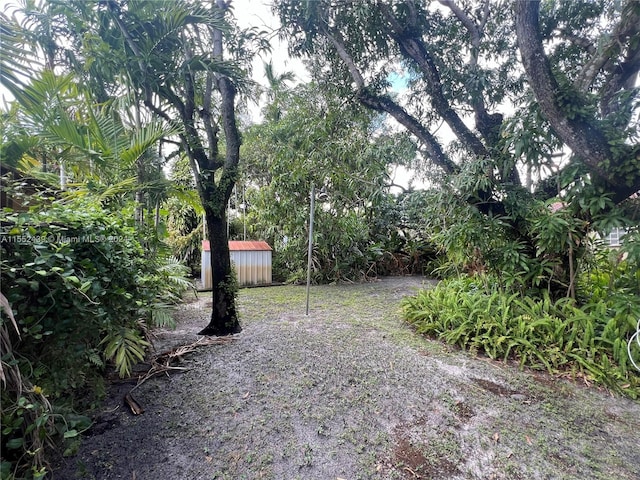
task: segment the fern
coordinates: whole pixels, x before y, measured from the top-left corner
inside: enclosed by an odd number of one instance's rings
[[[158,327],[164,327],[175,328],[176,324],[174,319],[170,312],[171,308],[168,304],[156,303],[152,305],[151,314],[151,322],[153,326]]]
[[[104,362],[100,354],[94,350],[92,350],[88,352],[87,357],[88,361],[95,366],[99,367],[103,367],[104,366]]]
[[[491,358],[518,359],[522,367],[527,366],[543,369],[551,373],[563,371],[577,372],[635,398],[640,394],[640,377],[630,370],[626,342],[630,328],[635,328],[625,310],[634,311],[639,299],[625,296],[629,308],[609,308],[617,303],[597,300],[578,309],[573,299],[561,299],[554,302],[546,292],[538,299],[500,292],[490,287],[494,282],[486,281],[484,289],[478,288],[478,283],[465,279],[442,281],[436,288],[419,292],[416,296],[404,301],[403,310],[406,320],[413,325],[418,333],[428,335],[469,350],[482,352]]]
[[[102,340],[101,344],[105,344],[104,355],[108,360],[113,360],[117,371],[122,378],[130,375],[132,366],[137,362],[144,360],[145,350],[150,344],[140,336],[139,332],[135,329],[129,328],[123,328],[108,335]]]

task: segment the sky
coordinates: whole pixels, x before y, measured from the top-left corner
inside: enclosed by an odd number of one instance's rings
[[[271,6],[273,2],[268,0],[230,0],[234,15],[241,27],[256,27],[270,31],[275,31],[280,25],[279,19],[271,12]],[[293,59],[289,57],[286,43],[280,41],[276,34],[271,41],[272,45],[272,51],[266,58],[256,59],[253,66],[254,76],[254,80],[259,82],[265,85],[263,62],[268,62],[271,58],[276,73],[282,73],[288,71],[294,72],[299,81],[304,81],[309,79],[308,74],[300,59]]]
[[[272,50],[261,57],[256,57],[253,62],[252,69],[254,81],[264,86],[268,86],[264,71],[264,64],[271,61],[276,75],[291,71],[295,76],[295,81],[289,85],[311,80],[309,75],[301,60],[292,58],[288,54],[287,44],[281,41],[275,33],[280,26],[279,18],[271,12],[272,0],[231,0],[231,6],[238,25],[242,28],[256,27],[259,29],[274,33],[270,41]],[[262,119],[261,110],[263,106],[249,101],[247,107],[251,123],[259,123]]]

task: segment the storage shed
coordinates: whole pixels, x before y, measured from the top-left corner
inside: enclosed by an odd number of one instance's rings
[[[230,259],[235,268],[238,282],[240,286],[257,285],[264,285],[272,283],[272,249],[265,241],[229,241]],[[212,288],[212,282],[210,260],[210,244],[208,240],[204,240],[202,244],[201,280],[204,289],[208,289]]]

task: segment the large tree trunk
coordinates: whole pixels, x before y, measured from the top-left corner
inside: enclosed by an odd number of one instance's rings
[[[187,41],[188,35],[178,36],[185,62],[180,70],[182,85],[162,84],[148,80],[158,72],[153,72],[138,44],[122,18],[117,2],[108,2],[108,6],[128,46],[134,54],[140,71],[139,83],[144,94],[144,103],[152,112],[170,123],[176,122],[175,112],[182,123],[181,144],[189,160],[196,182],[196,187],[205,211],[205,217],[211,248],[211,262],[213,303],[210,323],[201,331],[200,335],[227,335],[239,332],[240,328],[235,305],[236,284],[230,261],[226,228],[226,206],[238,175],[239,152],[241,140],[236,124],[235,109],[236,90],[232,80],[214,69],[207,71],[202,77],[201,70],[191,68],[196,45],[212,45],[213,58],[223,61],[223,32],[215,25],[209,25],[206,31],[211,33],[210,37],[202,37],[196,42]],[[212,14],[221,22],[231,2],[223,0],[212,0]],[[213,114],[212,100],[214,81],[220,93],[220,119]],[[219,119],[224,130],[225,150],[224,158],[219,154]],[[173,108],[173,112],[156,103],[160,98]],[[193,33],[202,36],[205,31],[196,28]]]
[[[221,97],[221,120],[225,136],[225,160],[218,167],[223,167],[220,179],[216,186],[213,172],[205,172],[212,178],[201,180],[199,190],[204,207],[210,243],[212,282],[212,311],[210,323],[199,334],[204,335],[227,335],[241,332],[235,302],[237,287],[235,276],[231,266],[226,225],[226,207],[236,181],[240,154],[240,136],[236,125],[235,108],[236,89],[231,80],[223,75],[208,75],[206,83],[207,97],[201,117],[205,124],[210,149],[209,160],[200,163],[201,167],[211,165],[214,172],[218,159],[217,127],[212,123],[209,113],[210,92],[215,78]],[[213,29],[213,56],[222,60],[223,54],[223,34],[219,29]],[[230,3],[221,0],[216,0],[216,15],[222,18]]]
[[[635,155],[632,146],[615,146],[625,152],[616,153],[604,132],[594,119],[585,114],[567,113],[567,109],[576,109],[580,107],[580,92],[571,91],[571,86],[561,87],[553,73],[550,62],[545,53],[539,23],[540,0],[530,1],[518,1],[514,4],[516,32],[523,65],[533,91],[543,114],[556,133],[575,155],[579,156],[594,177],[594,182],[601,184],[611,195],[612,200],[616,203],[621,202],[637,191],[640,186],[640,175],[636,172],[621,172],[620,167],[625,165],[630,155]],[[568,104],[567,95],[573,95],[573,101]]]
[[[210,322],[198,335],[224,336],[240,332],[241,328],[238,318],[235,303],[235,299],[237,288],[237,283],[231,266],[226,229],[226,219],[224,213],[220,216],[207,207],[205,214],[209,239],[211,248],[210,252],[212,279],[212,312]]]

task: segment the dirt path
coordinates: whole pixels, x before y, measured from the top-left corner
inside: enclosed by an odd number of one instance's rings
[[[54,479],[248,479],[301,480],[412,479],[640,479],[640,404],[544,375],[521,372],[510,366],[458,352],[417,336],[401,322],[398,309],[400,299],[426,283],[418,277],[393,278],[362,285],[314,287],[311,315],[304,315],[304,287],[276,287],[242,290],[239,299],[244,331],[227,344],[206,346],[185,358],[183,365],[191,370],[146,381],[134,394],[146,411],[138,417],[127,412],[118,397],[110,403],[78,453],[52,475]],[[159,335],[159,350],[195,341],[197,330],[207,323],[207,297],[180,307],[178,329]]]

